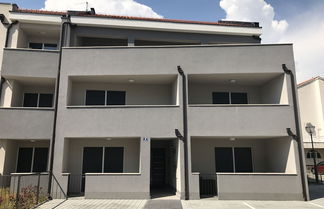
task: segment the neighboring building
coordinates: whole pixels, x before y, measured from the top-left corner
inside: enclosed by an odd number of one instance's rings
[[[306,164],[309,170],[314,165],[312,156],[311,151],[312,146],[311,143],[311,137],[307,132],[305,128],[307,123],[312,123],[315,127],[315,133],[313,136],[314,148],[319,153],[315,155],[317,163],[324,161],[324,79],[321,77],[315,77],[299,84],[298,85],[298,92],[300,108],[302,132],[303,133],[304,145],[305,150]]]
[[[51,141],[55,138],[53,173],[63,189],[70,194],[84,194],[86,198],[150,198],[153,193],[167,187],[180,198],[184,198],[187,190],[191,199],[198,199],[204,195],[217,195],[219,199],[262,199],[301,200],[307,197],[307,183],[302,184],[304,156],[297,148],[304,149],[286,133],[288,127],[296,134],[292,88],[289,75],[283,72],[282,63],[294,72],[293,48],[291,44],[260,44],[261,27],[256,23],[224,21],[214,22],[202,22],[103,15],[98,15],[93,12],[55,12],[39,10],[23,10],[14,5],[0,4],[1,12],[4,16],[1,32],[1,43],[5,46],[7,23],[14,23],[8,33],[7,44],[3,51],[1,73],[2,83],[0,117],[0,173],[4,174],[48,171]],[[183,105],[183,79],[176,67],[181,66],[185,73],[188,89],[188,115],[187,150],[181,136],[175,134],[175,128],[184,136]],[[55,120],[55,90],[58,86],[58,97],[57,116]],[[186,149],[188,156],[186,165]]]

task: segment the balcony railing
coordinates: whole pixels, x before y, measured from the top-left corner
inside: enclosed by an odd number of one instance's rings
[[[294,123],[293,110],[291,106],[287,105],[190,105],[188,109],[189,127],[192,136],[266,136],[287,136],[286,129],[288,127],[293,127]]]
[[[53,125],[54,113],[53,109],[49,108],[0,108],[0,138],[5,139],[51,139],[52,129]]]
[[[58,51],[51,51],[28,49],[20,49],[6,48],[4,51],[3,59],[2,72],[2,76],[20,76],[35,77],[56,78],[57,74],[58,64]]]

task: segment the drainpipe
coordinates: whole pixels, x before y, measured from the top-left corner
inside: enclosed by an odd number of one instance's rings
[[[183,86],[182,90],[183,96],[183,128],[184,133],[183,137],[184,149],[184,154],[185,166],[184,164],[185,170],[185,200],[189,200],[189,181],[188,162],[188,127],[187,108],[188,103],[187,98],[187,83],[186,76],[184,72],[180,66],[177,67],[179,73],[182,77],[182,82]]]
[[[58,108],[59,88],[60,78],[61,69],[62,53],[62,49],[64,45],[65,40],[66,26],[71,24],[69,15],[64,15],[61,17],[64,21],[61,26],[61,33],[60,40],[59,53],[58,68],[56,80],[55,85],[55,97],[54,95],[55,100],[54,107],[54,114],[53,129],[51,142],[50,147],[49,172],[48,191],[49,198],[51,199],[51,192],[52,184],[53,172],[54,152],[55,147],[56,129],[57,120]]]
[[[19,23],[17,22],[19,21],[13,21],[12,23],[8,24],[7,30],[6,33],[5,48],[8,47],[9,37],[10,31],[13,26]]]
[[[305,167],[304,157],[303,153],[304,153],[303,143],[301,140],[301,135],[299,118],[298,109],[298,105],[296,89],[295,81],[295,77],[292,71],[287,68],[286,64],[282,64],[283,71],[288,75],[290,75],[291,84],[293,101],[294,113],[296,133],[296,135],[294,135],[288,127],[287,131],[288,135],[292,136],[297,142],[298,146],[299,154],[299,161],[301,172],[301,176],[303,191],[304,198],[307,202],[309,200],[309,196],[307,182],[306,180],[307,178],[305,174]]]

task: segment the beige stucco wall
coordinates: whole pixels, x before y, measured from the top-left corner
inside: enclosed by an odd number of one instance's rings
[[[7,31],[6,26],[0,23],[0,71],[1,73],[1,68],[3,56],[3,48],[5,47],[6,33]],[[0,3],[0,14],[4,14],[6,17],[7,21],[11,22],[10,21],[8,17],[9,17],[9,12],[12,8],[12,4]]]
[[[285,75],[283,74],[261,84],[256,85],[246,84],[240,84],[241,80],[236,81],[239,83],[231,84],[229,82],[226,84],[215,81],[214,83],[208,82],[189,82],[189,104],[212,104],[212,92],[243,92],[247,93],[248,97],[248,104],[288,104],[288,95],[287,88],[285,80]],[[195,74],[190,77],[195,78]]]
[[[124,147],[124,158],[123,173],[139,173],[139,157],[140,147],[139,138],[113,138],[110,140],[102,139],[86,138],[88,139],[83,139],[65,139],[65,141],[69,141],[68,143],[69,145],[66,154],[63,159],[68,159],[63,161],[68,164],[62,166],[67,170],[63,170],[63,173],[70,173],[75,175],[82,174],[83,150],[84,147]]]
[[[299,103],[300,107],[301,122],[303,137],[304,141],[307,142],[311,141],[310,136],[306,131],[305,127],[308,122],[312,123],[315,127],[316,132],[313,139],[316,143],[316,141],[323,142],[324,138],[324,80],[318,79],[308,84],[298,88]]]
[[[17,159],[18,155],[18,151],[20,147],[49,147],[49,140],[41,140],[33,142],[29,140],[13,140],[1,139],[0,142],[1,147],[0,150],[0,174],[7,175],[11,173],[15,173],[16,171]],[[3,162],[4,164],[1,163]]]
[[[174,100],[172,90],[177,90],[174,88],[172,88],[172,85],[164,84],[166,85],[144,84],[134,84],[124,83],[120,84],[98,83],[100,82],[92,83],[88,83],[72,82],[72,97],[70,105],[85,105],[85,100],[86,90],[99,90],[126,91],[126,104],[129,105],[171,105],[175,104],[176,100]]]
[[[5,84],[4,82],[1,98],[2,97],[0,105],[2,107],[22,107],[23,103],[24,93],[54,93],[54,85],[49,83],[50,84],[37,84],[37,83],[32,85],[30,84],[27,85],[15,80],[6,80]]]
[[[287,137],[277,138],[261,139],[253,138],[245,138],[237,139],[234,141],[230,141],[229,138],[207,138],[195,137],[191,139],[192,168],[192,172],[199,172],[203,174],[212,174],[216,172],[215,165],[215,147],[251,147],[252,154],[253,168],[253,172],[273,172],[292,173],[296,173],[295,150],[296,148],[293,143],[291,139]]]
[[[217,91],[224,92],[246,92],[248,95],[248,103],[255,104],[261,103],[260,94],[259,88],[257,86],[253,86],[231,85],[217,85],[217,83],[214,84],[196,83],[189,84],[188,92],[189,96],[189,104],[212,104],[212,93]]]

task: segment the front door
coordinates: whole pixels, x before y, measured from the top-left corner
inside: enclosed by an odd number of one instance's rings
[[[165,148],[152,148],[151,153],[151,187],[155,188],[157,187],[161,187],[165,186],[166,165],[166,153]]]

